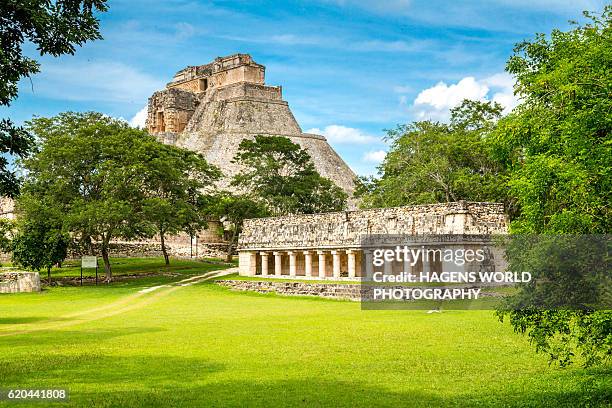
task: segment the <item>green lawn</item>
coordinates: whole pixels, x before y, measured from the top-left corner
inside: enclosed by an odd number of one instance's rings
[[[69,405],[76,406],[382,406],[600,406],[611,403],[611,367],[586,370],[576,367],[568,369],[549,367],[545,356],[535,355],[524,337],[513,334],[510,326],[500,324],[490,311],[451,311],[435,314],[418,311],[361,311],[359,303],[234,292],[205,281],[189,286],[172,285],[181,278],[159,276],[119,282],[106,286],[54,287],[37,294],[0,295],[0,388],[69,388]],[[166,284],[154,291],[139,293],[143,289]],[[0,402],[2,406],[28,406],[14,403]]]
[[[188,275],[201,273],[217,269],[219,269],[219,264],[225,264],[221,260],[212,258],[207,258],[203,260],[177,259],[171,259],[170,266],[165,266],[163,257],[155,257],[151,258],[115,258],[111,259],[111,266],[113,275],[119,277],[124,275],[141,274],[173,274]],[[61,268],[56,267],[51,270],[51,278],[72,277],[80,277],[80,260],[69,260],[62,264]],[[91,277],[95,276],[95,269],[85,269],[83,272],[84,277]],[[104,272],[104,268],[101,257],[99,260],[99,276],[103,278]],[[46,270],[40,272],[43,283],[46,283],[47,277]],[[237,260],[233,263],[237,266]]]

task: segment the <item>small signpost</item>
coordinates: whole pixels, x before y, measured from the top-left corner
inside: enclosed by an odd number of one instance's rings
[[[83,269],[86,268],[94,269],[95,267],[96,273],[96,285],[98,285],[98,270],[97,257],[95,256],[82,256],[81,269],[81,287],[83,283]]]

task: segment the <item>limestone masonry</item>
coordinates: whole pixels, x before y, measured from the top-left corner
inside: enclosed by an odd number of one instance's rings
[[[364,249],[363,238],[384,235],[427,237],[458,236],[467,243],[456,244],[466,248],[472,245],[487,245],[490,235],[507,234],[507,221],[502,203],[462,202],[374,209],[306,215],[296,215],[246,220],[240,237],[238,250],[241,275],[312,279],[357,279],[368,275],[365,266],[371,265],[371,251]],[[415,266],[413,271],[441,271],[445,266],[440,262],[428,264],[420,263]]]
[[[41,286],[39,274],[38,272],[12,271],[8,272],[0,272],[0,293],[36,292],[41,291]]]
[[[287,137],[307,150],[311,156],[319,173],[333,181],[351,196],[354,188],[353,180],[355,175],[331,147],[323,136],[303,133],[287,104],[282,98],[282,87],[264,84],[265,67],[254,62],[249,54],[236,54],[230,56],[216,58],[212,63],[184,68],[176,73],[165,89],[154,93],[148,101],[147,131],[166,144],[173,144],[203,153],[208,162],[219,167],[225,175],[219,187],[228,188],[230,180],[240,169],[232,161],[242,140],[257,135],[275,135]]]

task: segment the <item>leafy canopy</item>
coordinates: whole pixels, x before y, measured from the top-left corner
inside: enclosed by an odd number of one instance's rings
[[[347,194],[330,180],[321,176],[316,170],[313,162],[307,151],[287,138],[279,136],[269,136],[257,135],[254,140],[245,139],[240,143],[238,152],[232,161],[242,165],[242,171],[234,177],[231,184],[243,190],[254,200],[262,202],[266,205],[272,214],[277,215],[293,213],[315,213],[341,210],[346,207]]]
[[[100,245],[108,280],[112,278],[108,250],[111,239],[120,237],[126,239],[152,236],[154,225],[163,225],[166,230],[173,231],[176,225],[168,220],[177,211],[182,211],[184,207],[168,209],[164,204],[164,211],[155,205],[157,199],[178,202],[187,198],[188,191],[177,192],[170,185],[191,170],[206,172],[210,170],[198,156],[162,144],[142,130],[131,128],[123,121],[114,119],[99,113],[78,113],[68,112],[49,118],[37,118],[28,123],[28,129],[39,138],[40,151],[33,157],[24,161],[28,174],[23,193],[45,203],[62,215],[63,230],[69,232],[78,245],[91,252],[93,241]],[[193,179],[181,181],[177,188],[181,189],[187,185],[195,188],[201,185]],[[204,177],[200,183],[206,183],[209,179]],[[195,165],[184,164],[182,160]]]
[[[516,46],[514,55],[508,61],[507,70],[517,78],[515,89],[522,97],[522,103],[509,115],[500,121],[492,139],[498,160],[508,168],[510,193],[518,204],[518,215],[510,222],[511,233],[538,234],[609,234],[611,227],[612,161],[612,140],[610,136],[612,125],[612,83],[610,69],[612,65],[612,6],[607,6],[600,16],[585,14],[589,21],[566,32],[554,30],[549,37],[539,33],[533,41],[524,41]],[[550,309],[524,308],[514,303],[498,311],[501,317],[508,316],[516,331],[527,334],[538,350],[546,353],[562,365],[571,364],[576,354],[582,355],[585,366],[597,363],[612,357],[612,311],[597,310],[586,303],[579,309]],[[510,262],[537,263],[538,259],[530,256],[529,251],[510,258]],[[555,263],[555,271],[537,267],[536,272],[546,276],[563,270]],[[546,296],[560,303],[566,300],[553,298],[560,295],[547,291]],[[607,268],[604,278],[609,292],[610,272]],[[517,299],[540,292],[523,291]],[[545,253],[549,254],[560,245],[554,244]],[[542,251],[534,251],[534,257],[542,257]],[[599,262],[609,262],[604,255]]]
[[[357,195],[361,197],[363,207],[386,207],[465,200],[478,201],[504,201],[506,197],[503,169],[494,159],[487,138],[501,115],[501,105],[465,100],[462,104],[451,111],[451,120],[449,124],[428,121],[414,122],[388,131],[387,139],[390,143],[390,149],[379,169],[379,177],[364,178],[358,184]]]
[[[23,45],[26,41],[34,44],[41,55],[49,54],[56,57],[66,54],[74,54],[76,46],[82,46],[86,41],[100,39],[99,23],[93,14],[97,11],[102,12],[107,11],[106,0],[60,0],[56,1],[44,0],[3,0],[0,4],[0,105],[8,106],[18,95],[18,83],[21,78],[29,77],[39,71],[39,64],[33,59],[23,55]],[[18,191],[18,181],[15,175],[10,169],[6,154],[13,155],[22,158],[27,157],[32,147],[32,138],[23,128],[15,126],[10,119],[1,119],[0,124],[0,163],[0,196],[15,196]]]

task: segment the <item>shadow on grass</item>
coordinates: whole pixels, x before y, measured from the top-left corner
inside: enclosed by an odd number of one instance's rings
[[[9,336],[4,336],[0,337],[0,345],[7,348],[25,346],[30,346],[33,344],[39,344],[47,346],[62,345],[74,345],[75,349],[85,353],[101,341],[126,336],[166,331],[164,329],[153,327],[128,327],[119,329],[97,329],[75,331],[67,330],[44,330]],[[15,331],[20,331],[17,327]]]
[[[44,316],[40,317],[36,316],[30,316],[28,317],[0,317],[0,325],[7,324],[24,324],[50,320],[49,319],[49,318]]]
[[[414,406],[419,407],[442,406],[469,407],[473,406],[550,407],[605,406],[612,402],[609,387],[610,369],[588,370],[570,372],[560,371],[548,374],[545,383],[556,384],[554,390],[547,390],[540,385],[522,384],[493,384],[477,393],[445,394],[445,390],[436,390],[421,382],[407,383],[403,380],[400,384],[386,383],[375,386],[376,378],[356,378],[337,381],[313,377],[313,373],[304,372],[301,378],[288,377],[282,372],[275,373],[275,378],[265,378],[251,371],[242,373],[238,370],[230,371],[221,363],[197,358],[140,355],[128,356],[98,355],[93,349],[78,355],[46,355],[0,362],[0,376],[3,380],[3,387],[44,387],[68,388],[70,393],[69,405],[99,407],[171,406],[256,406],[269,407],[284,406],[383,407]],[[229,375],[233,380],[224,380]]]

